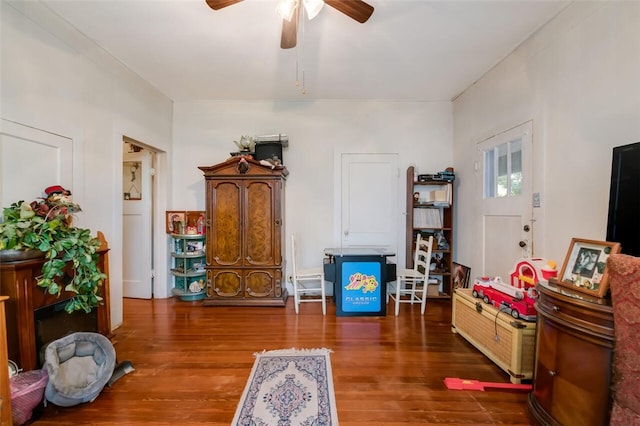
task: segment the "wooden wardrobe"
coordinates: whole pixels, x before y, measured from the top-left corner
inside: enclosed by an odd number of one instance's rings
[[[282,166],[272,168],[245,156],[235,156],[220,164],[198,167],[204,172],[206,197],[206,295],[203,305],[285,306],[287,294],[284,278],[284,266],[283,254],[285,250],[284,239],[284,185],[288,171]]]

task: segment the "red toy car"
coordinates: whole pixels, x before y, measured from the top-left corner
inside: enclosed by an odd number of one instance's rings
[[[473,296],[477,298],[482,298],[485,303],[491,304],[500,310],[509,313],[514,319],[522,319],[528,321],[535,321],[537,313],[535,309],[534,304],[537,298],[537,292],[533,286],[523,289],[514,287],[506,284],[498,277],[492,279],[488,277],[483,277],[474,279],[474,284],[472,292]]]

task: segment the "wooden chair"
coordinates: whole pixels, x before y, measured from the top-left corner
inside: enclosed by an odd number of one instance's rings
[[[296,254],[296,239],[294,234],[291,238],[292,262],[292,269],[293,267],[292,277],[294,293],[294,303],[296,315],[299,311],[299,304],[303,302],[321,302],[323,315],[326,315],[325,277],[323,267],[308,269],[298,269]]]
[[[395,315],[399,315],[399,308],[401,303],[421,303],[421,314],[424,315],[426,306],[429,271],[429,267],[432,254],[433,235],[424,240],[419,232],[416,239],[416,246],[414,256],[414,265],[413,269],[405,269],[398,272],[395,283],[389,283],[387,290],[387,303],[390,297],[395,303]]]

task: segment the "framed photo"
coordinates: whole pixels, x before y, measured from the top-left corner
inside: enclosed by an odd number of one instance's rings
[[[601,298],[603,298],[608,289],[608,274],[606,268],[606,263],[610,254],[620,253],[620,244],[615,242],[599,241],[573,238],[558,278],[558,284],[565,287]]]
[[[186,213],[183,211],[166,211],[166,232],[169,233],[182,234],[184,231],[183,227],[186,226]]]
[[[452,272],[453,280],[453,289],[464,288],[469,288],[470,274],[470,268],[466,266],[459,264],[455,262],[451,262],[453,263],[453,274]]]
[[[141,191],[142,185],[141,168],[142,162],[123,162],[123,200],[142,200],[142,195]]]

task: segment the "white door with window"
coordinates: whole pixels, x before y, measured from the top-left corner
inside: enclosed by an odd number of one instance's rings
[[[152,155],[147,149],[134,153],[125,153],[123,157],[123,285],[123,297],[150,299],[153,291],[152,270],[152,179],[153,175],[152,166]]]
[[[335,237],[342,247],[385,246],[397,251],[399,211],[398,194],[398,154],[365,154],[339,153],[339,176],[335,176],[339,181],[340,192],[338,202],[339,220],[336,221],[336,228],[341,234]]]
[[[499,276],[506,280],[518,259],[532,256],[533,239],[532,182],[532,124],[530,121],[492,137],[478,144],[478,164],[480,164],[482,200],[482,275]]]

